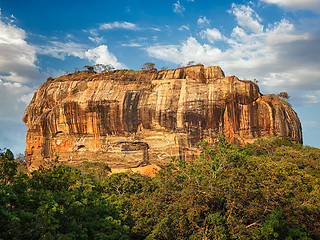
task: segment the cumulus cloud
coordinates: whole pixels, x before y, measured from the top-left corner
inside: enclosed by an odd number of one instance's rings
[[[279,6],[294,9],[306,9],[315,10],[319,10],[320,6],[320,0],[260,0],[267,3],[279,5]]]
[[[163,45],[152,46],[146,49],[150,56],[161,59],[178,64],[181,63],[185,64],[191,61],[205,63],[211,60],[210,55],[217,56],[221,54],[221,51],[217,48],[215,48],[206,44],[202,45],[193,37],[189,37],[187,40],[180,45],[167,45],[163,46]]]
[[[38,68],[35,63],[37,61],[35,48],[26,42],[26,34],[24,30],[14,25],[12,25],[11,21],[7,24],[1,17],[1,12],[0,14],[0,74],[0,78],[9,81],[24,83],[25,82],[30,82],[34,80],[38,80],[40,78],[40,74]]]
[[[223,37],[219,30],[215,28],[211,29],[207,28],[209,29],[204,30],[200,32],[200,36],[203,38],[206,38],[210,43],[214,43],[215,41],[222,40],[223,38]]]
[[[210,25],[210,21],[204,16],[205,17],[199,17],[198,21],[197,19],[197,24],[201,26],[206,26]]]
[[[11,82],[5,81],[0,79],[0,133],[0,149],[5,147],[11,149],[15,153],[23,153],[25,145],[25,137],[27,128],[22,121],[23,114],[33,95],[34,89],[29,87],[24,84],[17,82]]]
[[[86,58],[88,58],[88,60],[93,62],[96,64],[103,64],[110,65],[117,69],[126,68],[127,68],[125,65],[119,62],[118,61],[116,57],[116,56],[109,52],[108,47],[105,45],[100,45],[99,47],[92,49],[87,50],[85,53]]]
[[[263,26],[261,23],[261,19],[255,11],[249,6],[241,5],[237,5],[233,3],[232,6],[231,10],[229,12],[233,14],[236,18],[239,25],[239,26],[255,33],[263,31]]]
[[[173,10],[175,13],[182,14],[185,9],[181,4],[179,0],[177,2],[173,4]]]
[[[116,22],[118,21],[110,23],[105,23],[100,26],[100,29],[103,30],[122,29],[129,30],[138,30],[140,29],[136,24],[124,21],[125,22]]]
[[[181,63],[185,64],[191,61],[199,62],[208,65],[219,65],[224,69],[227,75],[236,75],[243,79],[257,79],[263,90],[273,92],[286,91],[295,96],[292,100],[301,101],[305,103],[317,103],[320,99],[320,95],[315,91],[320,90],[320,57],[318,53],[320,52],[320,32],[306,33],[297,31],[295,26],[286,19],[264,26],[260,23],[260,18],[256,12],[248,6],[232,5],[231,13],[235,16],[237,23],[229,36],[224,36],[216,29],[207,29],[199,33],[203,39],[207,39],[208,43],[201,44],[195,37],[191,37],[177,45],[157,45],[148,47],[146,50],[150,56],[177,64]],[[214,43],[218,40],[223,40],[225,47],[219,47]],[[249,24],[245,20],[257,20]]]
[[[117,69],[122,68],[126,68],[126,66],[118,61],[115,55],[109,52],[107,45],[101,45],[95,48],[90,48],[86,45],[70,41],[65,43],[63,42],[51,41],[48,45],[44,46],[37,47],[38,54],[50,55],[51,56],[63,60],[68,56],[72,56],[81,59],[87,59],[92,62],[96,64],[107,64],[112,66]],[[132,44],[128,44],[125,46],[134,47],[141,46],[133,43]]]

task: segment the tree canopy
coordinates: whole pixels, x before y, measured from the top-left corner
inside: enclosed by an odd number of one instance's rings
[[[40,169],[28,175],[17,171],[17,166],[12,153],[8,150],[0,152],[0,239],[271,239],[298,240],[320,239],[320,149],[304,146],[287,139],[274,138],[270,140],[260,139],[243,147],[239,147],[229,144],[224,137],[220,137],[218,146],[214,149],[208,142],[198,143],[202,154],[197,160],[172,159],[171,163],[167,165],[153,178],[131,173],[120,173],[103,177],[74,168],[58,164],[48,169]]]
[[[288,100],[290,97],[287,92],[280,92],[278,95],[280,98]]]
[[[151,62],[148,62],[144,63],[141,69],[147,71],[149,71],[155,69],[155,64]]]

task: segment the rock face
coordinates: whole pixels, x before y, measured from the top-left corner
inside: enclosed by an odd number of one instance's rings
[[[169,162],[172,155],[182,158],[198,155],[196,144],[204,140],[214,143],[219,135],[223,134],[231,142],[239,145],[243,145],[260,137],[273,136],[287,136],[298,142],[302,142],[301,124],[297,115],[287,103],[275,95],[262,95],[257,85],[250,81],[242,81],[235,77],[225,77],[220,67],[206,67],[199,65],[171,70],[143,72],[125,71],[119,71],[101,74],[83,72],[71,74],[46,82],[36,91],[25,113],[23,120],[28,127],[25,156],[28,168],[31,171],[47,164],[52,159],[59,155],[59,161],[66,161],[75,165],[84,161],[104,161],[112,168],[129,168],[151,164],[163,164]]]

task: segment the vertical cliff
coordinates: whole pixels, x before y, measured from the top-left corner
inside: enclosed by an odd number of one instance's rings
[[[182,157],[196,155],[197,151],[196,146],[197,142],[205,140],[214,143],[219,135],[224,134],[229,141],[239,145],[243,145],[260,137],[271,136],[289,137],[298,142],[302,142],[301,124],[297,115],[287,103],[275,95],[262,95],[257,85],[250,81],[242,81],[235,77],[225,77],[223,71],[218,67],[206,67],[200,65],[170,70],[145,72],[122,71],[100,74],[82,72],[60,77],[51,81],[45,82],[35,93],[25,113],[23,120],[28,127],[26,152],[25,153],[27,164],[30,171],[45,164],[56,156],[62,161],[66,161],[70,164],[77,164],[83,161],[102,161],[108,163],[110,167],[125,168],[140,166],[150,164],[163,164],[170,161],[170,156]]]

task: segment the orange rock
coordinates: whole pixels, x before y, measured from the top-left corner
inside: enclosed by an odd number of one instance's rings
[[[124,172],[128,172],[139,173],[139,174],[148,176],[153,177],[161,170],[161,167],[160,167],[156,165],[152,164],[153,165],[149,165],[141,167],[125,169],[124,168],[116,169],[111,169],[111,174],[119,173]]]
[[[298,142],[302,142],[302,136],[301,125],[298,116],[290,106],[276,95],[261,95],[258,85],[250,81],[241,81],[236,76],[226,77],[220,67],[206,67],[201,64],[189,67],[169,70],[148,72],[119,70],[111,73],[98,74],[83,72],[71,74],[44,83],[35,93],[25,113],[23,120],[28,127],[26,153],[26,162],[30,171],[42,166],[56,156],[69,164],[78,164],[84,161],[101,161],[106,163],[112,168],[122,168],[126,169],[153,164],[162,165],[169,162],[172,156],[183,158],[192,156],[196,157],[198,153],[196,145],[199,141],[207,140],[214,144],[219,135],[224,134],[229,141],[239,145],[243,145],[260,137],[275,136],[283,137],[287,136]]]

